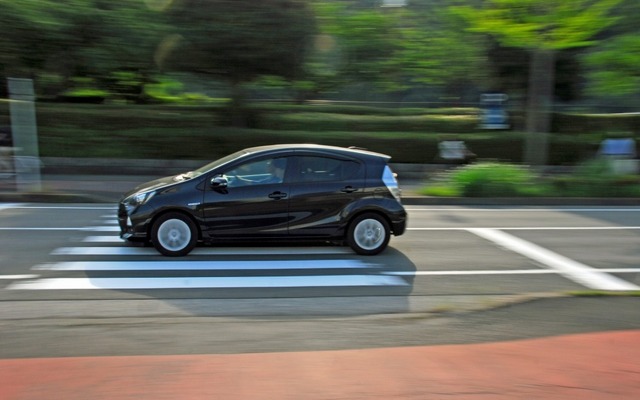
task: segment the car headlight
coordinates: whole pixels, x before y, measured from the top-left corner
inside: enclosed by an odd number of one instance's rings
[[[144,204],[150,200],[156,193],[155,191],[151,191],[145,192],[136,193],[130,196],[124,200],[124,204],[128,213],[130,214],[132,212],[138,207]]]

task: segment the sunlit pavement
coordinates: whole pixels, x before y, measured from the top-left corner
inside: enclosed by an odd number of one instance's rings
[[[72,400],[127,399],[397,399],[640,399],[640,330],[632,330],[494,343],[333,351],[248,354],[57,358],[0,360],[0,398],[5,400],[24,399]]]

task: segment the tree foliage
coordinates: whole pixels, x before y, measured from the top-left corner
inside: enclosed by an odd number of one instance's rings
[[[640,60],[638,55],[640,55],[640,37],[636,34],[630,34],[617,37],[612,39],[595,52],[591,54],[587,57],[588,64],[594,69],[591,74],[592,82],[591,92],[601,95],[611,95],[640,94]]]
[[[295,79],[301,75],[301,70],[315,31],[313,14],[305,2],[297,0],[184,0],[169,11],[171,20],[181,38],[172,55],[174,65],[182,69],[219,76],[233,83],[248,82],[262,75],[274,75],[289,79]]]
[[[478,8],[470,6],[459,6],[451,8],[468,21],[470,31],[491,35],[504,46],[527,49],[531,54],[529,70],[528,97],[526,128],[529,133],[524,159],[531,164],[545,165],[548,157],[548,147],[546,135],[550,128],[550,105],[553,101],[553,93],[556,65],[556,52],[560,50],[583,47],[595,44],[593,37],[616,21],[610,14],[611,10],[624,0],[576,0],[568,1],[546,0],[487,0]]]

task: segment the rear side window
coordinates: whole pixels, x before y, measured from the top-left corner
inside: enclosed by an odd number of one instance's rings
[[[345,160],[326,157],[314,156],[302,156],[298,158],[298,169],[295,180],[297,182],[326,182],[346,180],[356,178],[362,175],[363,167],[361,163],[351,160]]]

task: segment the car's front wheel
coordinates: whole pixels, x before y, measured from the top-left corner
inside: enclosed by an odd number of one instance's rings
[[[350,225],[347,234],[347,242],[352,249],[357,253],[363,255],[374,255],[383,251],[388,245],[390,238],[390,230],[389,225],[385,218],[375,213],[367,213],[356,218]]]
[[[197,228],[194,222],[186,215],[179,213],[169,213],[162,216],[154,223],[151,236],[154,247],[162,254],[166,256],[183,256],[188,254],[197,244]]]

